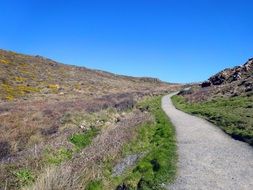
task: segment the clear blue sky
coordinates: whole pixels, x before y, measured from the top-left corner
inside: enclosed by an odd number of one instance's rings
[[[64,63],[105,70],[121,74],[137,76],[150,76],[157,77],[163,80],[173,82],[188,82],[205,80],[211,75],[224,68],[242,64],[249,58],[253,56],[253,0],[114,0],[88,0],[14,0],[0,0],[0,48],[28,54],[42,55]]]

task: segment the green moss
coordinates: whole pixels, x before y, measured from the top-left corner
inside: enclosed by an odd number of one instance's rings
[[[189,113],[200,116],[208,120],[218,126],[228,134],[237,140],[241,140],[253,145],[253,108],[252,104],[253,100],[253,96],[242,96],[226,98],[218,98],[208,101],[196,103],[191,103],[187,102],[183,96],[173,96],[172,100],[177,108]]]
[[[94,128],[91,128],[93,129],[86,131],[88,132],[82,133],[80,133],[72,135],[69,139],[71,143],[73,143],[78,149],[82,149],[89,145],[92,141],[93,138],[98,134],[98,130]]]

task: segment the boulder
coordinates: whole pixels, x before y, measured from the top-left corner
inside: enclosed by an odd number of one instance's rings
[[[201,85],[202,88],[208,87],[212,85],[213,84],[209,81],[204,81]]]
[[[245,83],[245,92],[248,92],[253,91],[253,83]]]
[[[124,184],[120,185],[115,189],[118,190],[130,190],[130,188],[129,188]]]
[[[209,82],[210,80],[211,84],[216,85],[220,85],[225,82],[225,81],[227,78],[227,77],[226,73],[222,73],[224,72],[220,73],[219,73],[209,79]]]
[[[186,88],[182,90],[177,94],[180,95],[188,95],[193,93],[193,89],[191,88]]]

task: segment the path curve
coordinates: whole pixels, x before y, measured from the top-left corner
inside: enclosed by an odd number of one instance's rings
[[[174,184],[169,185],[167,189],[174,190],[253,190],[253,148],[242,142],[234,140],[218,128],[205,120],[185,113],[176,109],[172,103],[171,98],[175,93],[166,96],[162,98],[162,105],[163,109],[169,117],[176,128],[179,160],[178,167],[178,176]]]

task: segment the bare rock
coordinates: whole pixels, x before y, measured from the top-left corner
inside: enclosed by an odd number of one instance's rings
[[[212,83],[209,81],[204,81],[201,85],[202,89],[203,88],[211,86]]]
[[[118,190],[129,190],[131,189],[126,186],[128,185],[123,184],[121,185],[120,185],[115,189]]]
[[[140,156],[138,155],[130,155],[125,158],[113,168],[112,176],[119,176],[123,174],[126,169],[132,166],[136,163]]]

